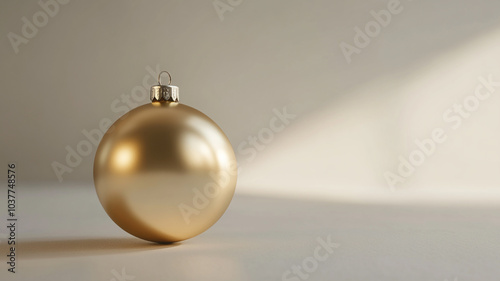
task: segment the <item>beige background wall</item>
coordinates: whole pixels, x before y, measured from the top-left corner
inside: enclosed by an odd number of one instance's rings
[[[496,1],[357,1],[74,1],[50,6],[52,16],[44,23],[43,8],[35,1],[1,1],[0,6],[1,100],[0,105],[1,123],[0,158],[5,165],[9,161],[17,162],[20,181],[59,181],[51,165],[56,162],[66,165],[67,147],[74,149],[86,139],[82,132],[95,130],[108,119],[114,121],[130,107],[149,102],[143,90],[154,83],[153,74],[162,69],[173,73],[173,84],[180,87],[181,101],[206,113],[222,127],[232,142],[242,168],[239,187],[248,191],[290,193],[343,194],[349,192],[364,194],[390,190],[384,175],[387,171],[396,172],[400,162],[399,157],[407,158],[416,149],[415,140],[429,138],[433,130],[441,128],[447,138],[404,182],[396,186],[396,190],[498,190],[500,185],[499,88],[477,106],[457,129],[452,128],[459,121],[447,122],[441,116],[474,92],[482,76],[499,82],[500,2]],[[355,46],[356,27],[363,29],[375,21],[371,11],[378,13],[381,9],[392,10],[391,19],[359,47],[348,62],[341,49],[342,42]],[[295,117],[253,156],[247,137],[263,134],[276,113],[284,108]],[[62,182],[91,181],[93,156],[96,146],[92,145],[89,154],[62,176]],[[40,26],[36,31],[26,29],[23,36],[24,16],[32,23],[34,14]],[[24,38],[17,48],[11,43],[12,33]],[[228,10],[219,15],[215,6]]]

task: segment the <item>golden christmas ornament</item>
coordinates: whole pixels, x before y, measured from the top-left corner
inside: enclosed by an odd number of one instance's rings
[[[196,236],[211,227],[224,213],[233,197],[237,176],[237,167],[234,152],[228,139],[218,125],[200,111],[179,103],[179,87],[170,85],[171,75],[163,70],[158,77],[158,84],[151,88],[151,103],[136,108],[125,114],[112,125],[103,137],[98,147],[94,161],[94,182],[99,199],[106,212],[116,224],[129,233],[142,239],[162,243],[181,241]],[[161,85],[162,72],[169,75],[169,85]]]

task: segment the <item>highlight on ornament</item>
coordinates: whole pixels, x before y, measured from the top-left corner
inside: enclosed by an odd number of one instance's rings
[[[188,239],[200,234],[216,223],[225,212],[231,201],[235,190],[237,178],[237,164],[235,154],[227,137],[219,126],[205,114],[189,106],[179,103],[179,88],[171,85],[172,77],[167,71],[162,71],[158,76],[158,84],[152,86],[150,91],[151,103],[140,106],[123,115],[105,133],[97,149],[93,169],[95,187],[99,199],[106,212],[113,221],[125,231],[141,239],[161,243],[169,243]],[[168,84],[162,84],[162,76],[165,72],[168,76]]]

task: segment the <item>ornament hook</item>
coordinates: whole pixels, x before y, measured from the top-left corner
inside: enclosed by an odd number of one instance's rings
[[[179,88],[176,86],[171,85],[171,82],[172,78],[169,72],[167,71],[161,71],[158,76],[158,84],[151,87],[150,94],[150,98],[152,102],[159,101],[178,102],[179,100]],[[161,77],[164,72],[168,75],[169,80],[167,85],[163,85],[161,79]]]
[[[163,73],[167,73],[167,74],[169,78],[168,86],[169,85],[171,85],[171,82],[172,78],[169,72],[167,71],[161,71],[158,76],[158,85],[162,85],[161,80],[161,76]]]

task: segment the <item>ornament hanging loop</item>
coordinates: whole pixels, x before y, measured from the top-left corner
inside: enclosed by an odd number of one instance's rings
[[[164,72],[165,73],[168,75],[169,79],[169,81],[167,85],[171,85],[172,78],[170,73],[167,71],[161,71],[158,76],[157,82],[158,80],[158,85],[162,85],[161,80],[161,76]]]
[[[158,76],[158,85],[151,86],[150,94],[150,98],[152,102],[179,102],[179,88],[171,84],[172,77],[168,71],[161,71]],[[162,85],[161,77],[164,72],[168,75],[169,80],[167,85]]]

